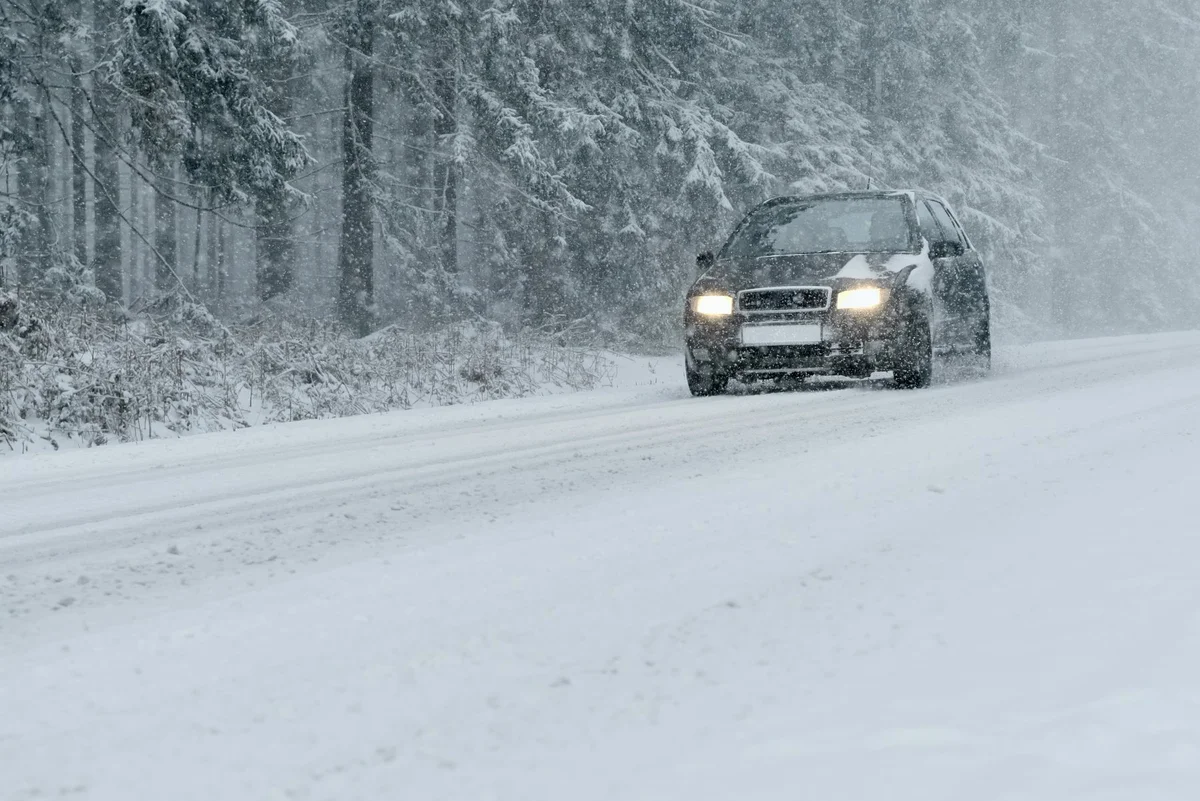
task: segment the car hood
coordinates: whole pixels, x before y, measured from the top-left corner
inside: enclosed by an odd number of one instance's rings
[[[718,261],[697,284],[714,288],[719,287],[734,292],[757,287],[776,286],[820,286],[841,285],[858,281],[890,281],[894,275],[911,266],[927,262],[925,255],[912,253],[818,253],[733,259]]]

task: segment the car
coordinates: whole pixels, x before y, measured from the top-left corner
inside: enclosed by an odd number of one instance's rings
[[[707,397],[725,392],[730,382],[821,375],[867,378],[878,372],[892,372],[894,387],[912,389],[930,385],[936,356],[965,355],[987,370],[991,359],[990,304],[984,263],[948,203],[940,197],[922,192],[889,190],[778,197],[753,208],[737,225],[718,253],[704,252],[696,259],[700,275],[687,293],[685,306],[686,374],[691,394]]]

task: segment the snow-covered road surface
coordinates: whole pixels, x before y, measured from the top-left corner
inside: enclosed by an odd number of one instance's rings
[[[1000,354],[995,375],[906,394],[870,386],[694,400],[674,380],[656,387],[342,420],[0,461],[0,798],[172,799],[623,799],[1198,799],[1200,785],[1200,333],[1038,345]]]

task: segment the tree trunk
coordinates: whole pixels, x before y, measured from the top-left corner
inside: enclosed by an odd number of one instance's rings
[[[30,287],[47,274],[50,264],[50,237],[51,225],[48,206],[49,153],[46,135],[46,111],[39,98],[31,97],[14,103],[15,111],[14,125],[19,159],[18,174],[18,195],[24,208],[32,214],[33,220],[22,236],[22,250],[25,256],[19,262],[18,279],[22,286]]]
[[[161,167],[162,173],[157,179],[158,190],[154,199],[156,223],[155,245],[158,255],[154,256],[155,270],[155,285],[158,293],[166,293],[178,289],[177,272],[178,268],[177,249],[178,242],[177,229],[177,205],[168,195],[173,195],[176,190],[174,178],[175,170],[173,165]]]
[[[886,22],[884,18],[890,0],[866,0],[864,8],[864,20],[862,54],[863,86],[869,116],[876,119],[882,116],[884,107],[882,66],[879,62],[879,56],[883,52],[886,34]]]
[[[437,194],[435,201],[440,227],[440,239],[439,248],[442,268],[447,275],[455,275],[458,267],[457,236],[458,195],[459,191],[458,169],[452,148],[453,138],[457,132],[457,77],[458,69],[456,49],[448,46],[437,71],[434,87],[437,105],[434,117],[434,133],[438,158],[435,175]]]
[[[213,218],[209,220],[215,227],[215,245],[214,260],[210,266],[212,271],[214,306],[220,314],[224,309],[227,280],[227,259],[225,229],[222,221],[218,218]]]
[[[207,212],[205,222],[205,296],[213,304],[213,308],[220,311],[217,305],[217,271],[218,255],[217,228],[219,224],[218,219],[214,213]]]
[[[1071,49],[1069,24],[1064,1],[1049,4],[1051,47],[1056,56],[1052,78],[1051,141],[1052,151],[1057,160],[1051,169],[1048,182],[1054,214],[1054,223],[1057,259],[1061,261],[1074,250],[1073,236],[1075,227],[1072,212],[1075,203],[1071,192],[1073,144],[1069,124],[1071,111],[1069,107],[1073,64]],[[1075,328],[1072,283],[1062,262],[1053,272],[1051,283],[1051,312],[1053,321],[1064,333]]]
[[[118,204],[120,195],[119,164],[116,150],[119,127],[119,113],[112,90],[98,76],[93,83],[93,124],[94,224],[93,268],[96,285],[110,301],[120,303],[123,299],[120,213]],[[95,7],[96,19],[106,19],[107,3],[98,2]]]
[[[292,217],[285,184],[281,181],[256,201],[256,273],[257,293],[260,300],[266,301],[290,291],[295,281]],[[268,78],[272,85],[271,112],[285,119],[292,111],[292,62],[290,58],[279,58],[267,67]]]
[[[291,216],[285,193],[282,187],[278,191],[259,199],[256,205],[257,224],[255,229],[257,294],[260,300],[266,301],[285,293],[294,285],[294,278]]]
[[[355,18],[348,21],[346,59],[348,74],[342,135],[343,157],[343,215],[339,261],[338,311],[340,320],[360,337],[371,331],[373,299],[373,258],[374,254],[372,189],[373,99],[374,68],[371,62],[374,40],[374,0],[358,0]]]
[[[139,179],[135,171],[128,170],[129,192],[126,216],[129,224],[128,236],[128,296],[132,304],[144,298],[144,278],[142,260],[142,241],[136,236],[135,231],[143,231],[142,219],[143,215],[143,199]]]
[[[192,261],[191,266],[190,288],[199,301],[204,295],[202,290],[200,276],[201,251],[202,247],[204,222],[202,211],[198,207],[195,211],[195,218]],[[200,205],[198,200],[196,206]]]
[[[87,96],[83,78],[78,74],[82,68],[78,60],[74,60],[73,67],[75,73],[71,97],[71,145],[73,156],[71,162],[72,200],[72,242],[73,252],[80,265],[88,264],[87,179],[85,159],[86,147],[86,115]]]

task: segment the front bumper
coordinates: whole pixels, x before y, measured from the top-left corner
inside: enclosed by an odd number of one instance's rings
[[[742,343],[742,326],[749,324],[763,324],[760,320],[751,321],[747,316],[737,313],[727,318],[713,320],[689,316],[686,322],[686,356],[689,370],[746,379],[812,375],[831,375],[865,379],[876,371],[891,370],[896,360],[896,327],[887,315],[848,315],[826,312],[789,315],[789,322],[820,323],[823,331],[820,344],[798,345],[749,346]]]

